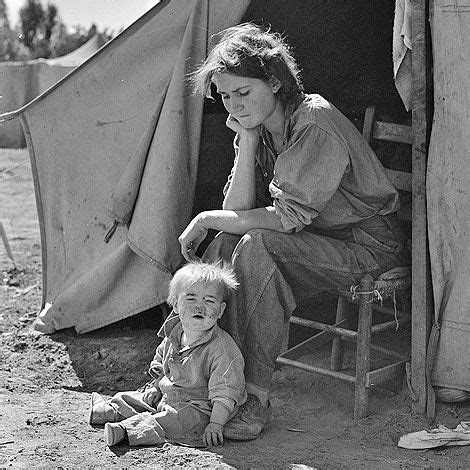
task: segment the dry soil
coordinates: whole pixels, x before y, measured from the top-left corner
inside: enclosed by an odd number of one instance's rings
[[[112,394],[119,390],[134,389],[146,382],[145,372],[157,342],[156,332],[161,320],[159,312],[150,312],[85,335],[78,335],[72,330],[62,330],[49,337],[33,333],[30,327],[41,305],[41,249],[28,151],[0,149],[0,215],[11,245],[14,263],[0,244],[0,267],[2,274],[0,293],[0,468],[235,468],[239,469],[336,468],[378,468],[387,469],[470,468],[470,447],[447,447],[418,451],[397,448],[398,437],[406,433],[432,427],[439,422],[453,428],[461,421],[470,418],[470,404],[438,405],[435,421],[411,413],[411,400],[406,386],[394,384],[395,391],[380,390],[371,395],[371,416],[355,422],[352,418],[353,389],[347,384],[286,367],[277,372],[272,398],[273,418],[257,440],[248,442],[227,442],[220,448],[195,449],[168,444],[158,447],[132,448],[126,445],[109,448],[104,444],[102,428],[90,426],[86,421],[91,391]],[[407,338],[405,328],[400,337]]]

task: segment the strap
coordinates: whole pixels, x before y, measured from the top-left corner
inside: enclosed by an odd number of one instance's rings
[[[435,319],[431,329],[426,354],[425,366],[426,388],[427,392],[426,397],[426,411],[428,417],[434,418],[435,412],[436,399],[434,389],[432,385],[431,378],[432,370],[433,368],[438,346],[440,333],[440,323]]]
[[[115,219],[112,226],[109,230],[105,236],[104,240],[106,244],[107,243],[108,243],[114,234],[119,224],[120,223],[116,220]]]

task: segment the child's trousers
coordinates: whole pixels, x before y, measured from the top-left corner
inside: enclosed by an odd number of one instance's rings
[[[119,392],[111,398],[110,402],[125,419],[119,423],[125,428],[131,446],[155,445],[168,441],[194,446],[202,446],[202,435],[209,422],[210,416],[191,404],[185,403],[170,405],[161,401],[156,409],[145,403],[142,399],[142,391]]]
[[[123,418],[128,418],[140,413],[145,412],[156,413],[157,410],[142,400],[143,393],[139,391],[125,391],[123,392],[119,392],[109,399],[109,402]]]

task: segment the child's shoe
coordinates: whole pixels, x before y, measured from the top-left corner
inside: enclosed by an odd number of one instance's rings
[[[110,422],[115,422],[120,421],[120,416],[113,406],[107,402],[106,398],[99,394],[100,393],[92,392],[91,399],[89,415],[89,423],[92,425],[101,425]]]
[[[248,394],[247,400],[239,409],[235,416],[226,423],[223,432],[224,437],[234,440],[249,440],[256,439],[263,429],[268,421],[271,419],[272,411],[271,406],[268,402],[268,407],[264,408],[256,395]]]
[[[117,444],[125,439],[127,435],[125,428],[119,423],[106,423],[104,429],[104,435],[107,446],[112,446]]]

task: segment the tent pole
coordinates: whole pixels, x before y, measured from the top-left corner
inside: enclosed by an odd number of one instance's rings
[[[426,378],[426,351],[432,315],[432,297],[430,275],[429,250],[427,233],[426,192],[426,173],[428,146],[428,114],[429,104],[427,100],[427,66],[426,55],[429,39],[426,33],[427,10],[428,0],[411,0],[412,26],[412,94],[413,98],[412,109],[413,142],[412,149],[412,209],[413,213],[412,230],[412,320],[411,343],[411,382],[414,398],[412,404],[412,411],[425,414],[427,397]]]

